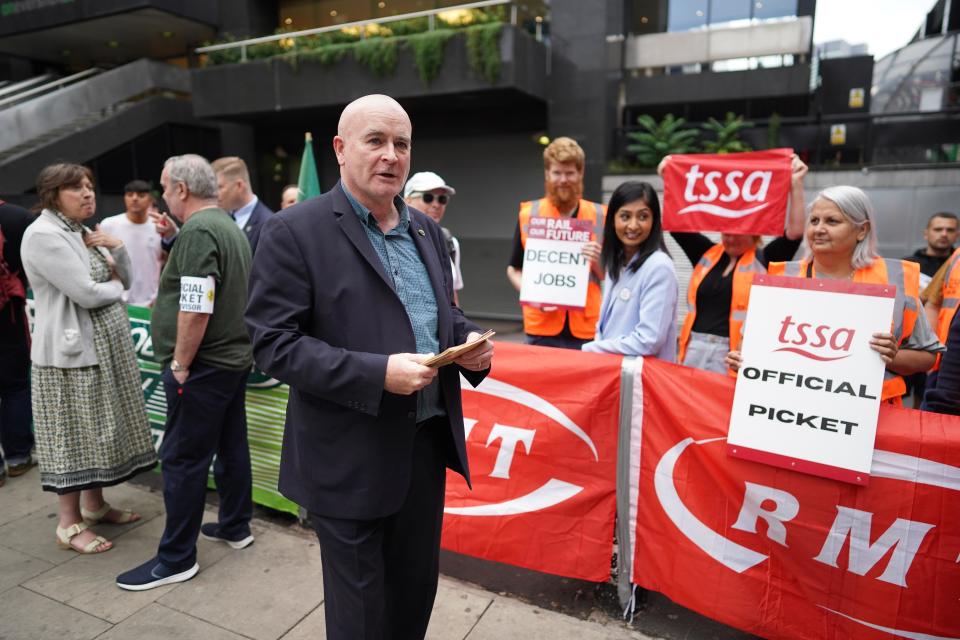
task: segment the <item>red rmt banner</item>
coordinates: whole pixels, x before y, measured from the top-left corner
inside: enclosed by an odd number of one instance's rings
[[[856,486],[726,456],[726,426],[734,388],[731,378],[647,359],[635,379],[631,438],[639,445],[632,450],[632,522],[634,545],[633,581],[706,616],[765,638],[823,640],[874,639],[957,640],[960,634],[960,459],[956,433],[960,433],[959,418],[887,406],[881,407],[869,487]]]
[[[791,183],[791,149],[782,148],[763,151],[742,153],[673,155],[663,171],[664,189],[663,228],[668,231],[690,232],[713,231],[740,234],[779,236],[783,234]]]
[[[463,384],[463,404],[467,446],[473,489],[458,475],[448,471],[442,545],[447,550],[563,576],[599,582],[609,581],[615,513],[617,434],[621,357],[498,342],[495,368],[477,389]]]

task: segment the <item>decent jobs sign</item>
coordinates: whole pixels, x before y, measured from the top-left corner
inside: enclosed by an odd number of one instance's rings
[[[550,218],[534,217],[529,220],[527,240],[525,244],[520,299],[521,304],[570,308],[581,308],[585,307],[589,278],[589,261],[581,253],[583,245],[591,240],[592,225],[589,221],[566,218]]]
[[[867,484],[873,454],[884,367],[881,357],[868,346],[873,332],[890,331],[896,286],[762,275],[755,278],[751,292],[742,352],[743,361],[737,381],[727,442],[729,455],[857,484]]]

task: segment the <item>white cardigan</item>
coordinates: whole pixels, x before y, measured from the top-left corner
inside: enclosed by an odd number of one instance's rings
[[[35,365],[74,368],[98,364],[89,309],[101,307],[120,300],[124,289],[129,288],[131,280],[131,262],[124,246],[108,252],[102,247],[97,249],[105,256],[112,256],[119,281],[115,279],[100,283],[93,282],[90,276],[90,257],[81,233],[72,231],[51,211],[45,209],[27,229],[22,239],[21,254],[24,269],[34,294],[35,306],[35,320],[30,357]]]

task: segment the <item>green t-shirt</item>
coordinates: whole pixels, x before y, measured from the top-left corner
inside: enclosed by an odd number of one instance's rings
[[[166,364],[173,358],[177,331],[177,320],[181,305],[181,277],[202,278],[212,276],[215,282],[212,314],[195,358],[197,362],[222,369],[239,370],[249,368],[252,363],[251,343],[244,322],[244,313],[247,301],[247,284],[251,263],[251,251],[247,237],[221,208],[209,208],[195,212],[181,228],[160,277],[159,289],[151,320],[153,349],[157,360]]]

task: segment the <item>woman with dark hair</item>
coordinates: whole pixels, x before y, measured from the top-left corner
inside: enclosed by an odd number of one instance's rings
[[[727,351],[739,349],[751,283],[755,273],[764,273],[769,262],[790,260],[802,243],[804,220],[803,180],[808,168],[797,156],[793,154],[790,202],[784,234],[762,247],[760,236],[722,233],[719,244],[704,234],[671,232],[672,237],[680,246],[694,268],[687,292],[688,311],[680,332],[679,345],[679,362],[687,366],[720,373],[729,371],[724,362]],[[667,155],[658,168],[660,175],[671,157]]]
[[[130,260],[120,239],[82,225],[95,213],[95,201],[91,170],[76,164],[54,164],[43,169],[37,179],[37,190],[43,209],[37,220],[25,231],[21,248],[22,262],[35,295],[35,324],[31,349],[33,417],[42,488],[59,495],[59,521],[56,531],[58,545],[84,554],[108,551],[113,544],[87,528],[98,522],[121,524],[137,521],[141,516],[128,510],[112,508],[103,498],[103,487],[116,485],[155,465],[157,458],[152,443],[128,319],[121,295],[130,282]]]
[[[634,356],[651,356],[670,361],[676,360],[676,319],[678,284],[672,261],[664,251],[659,200],[653,187],[647,183],[631,181],[621,184],[614,192],[608,205],[601,255],[601,264],[606,274],[600,313],[594,340],[583,345],[583,351],[615,353]]]

